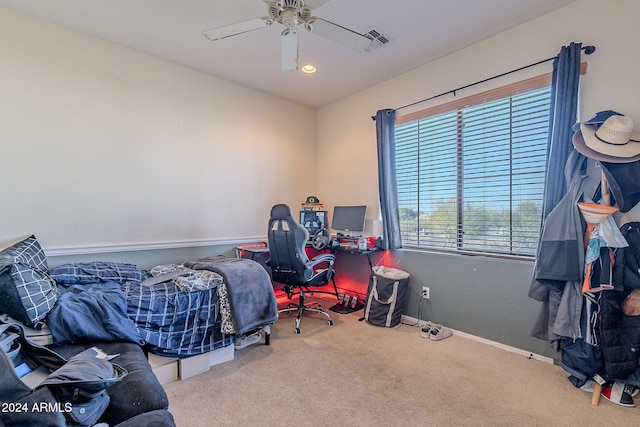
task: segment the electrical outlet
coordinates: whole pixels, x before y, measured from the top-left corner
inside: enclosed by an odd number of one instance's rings
[[[430,299],[430,288],[427,286],[423,286],[422,291],[422,297],[425,299]]]

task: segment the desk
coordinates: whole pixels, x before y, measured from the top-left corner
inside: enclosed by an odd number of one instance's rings
[[[370,269],[372,269],[373,265],[370,254],[382,251],[378,248],[359,249],[355,247],[354,248],[342,247],[337,247],[332,250],[338,252],[343,252],[362,255],[367,255],[368,264]]]
[[[268,256],[269,250],[267,242],[260,242],[255,244],[236,246],[236,258],[243,258],[243,253],[246,253],[250,255],[250,259],[255,261],[258,256],[262,254],[267,254]]]
[[[335,280],[338,282],[337,287],[344,292],[355,293],[361,295],[364,300],[368,286],[368,282],[373,265],[371,254],[376,253],[381,253],[382,249],[372,248],[361,250],[356,247],[339,247],[317,251],[308,245],[307,252],[310,259],[319,253],[332,252],[336,254],[336,263],[334,266],[336,270]],[[236,246],[236,254],[238,258],[247,258],[261,263],[271,276],[270,268],[264,264],[265,258],[269,258],[269,250],[267,242],[260,242],[252,244]],[[350,262],[349,258],[349,254],[358,255],[366,255],[369,268],[365,270],[363,263],[359,262]],[[313,291],[320,293],[334,294],[334,292]],[[335,296],[337,297],[337,288]]]
[[[269,248],[267,242],[258,242],[258,243],[246,245],[241,245],[236,247],[236,257],[241,258],[244,253],[249,254],[249,259],[254,260],[262,254],[269,254]],[[374,253],[382,251],[377,248],[359,249],[356,247],[339,246],[331,249],[328,248],[320,252],[326,251],[335,252],[341,252],[364,255],[367,255],[369,267],[372,268],[373,266],[370,255]],[[306,248],[308,249],[312,248],[310,244],[307,244]]]

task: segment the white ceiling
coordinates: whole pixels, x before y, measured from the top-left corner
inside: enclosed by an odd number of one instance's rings
[[[263,0],[0,0],[0,5],[31,14],[73,29],[166,59],[185,66],[314,107],[322,106],[389,79],[469,45],[570,3],[574,0],[332,0],[315,10],[314,15],[361,33],[374,27],[392,41],[370,53],[359,53],[300,28],[300,64],[313,63],[319,70],[311,76],[300,72],[282,72],[280,61],[280,33],[283,28],[280,24],[213,42],[202,36],[204,30],[269,15]]]

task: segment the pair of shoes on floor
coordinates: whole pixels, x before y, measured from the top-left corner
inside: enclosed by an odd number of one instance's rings
[[[435,325],[433,322],[427,321],[421,330],[421,337],[428,339],[430,339],[430,333],[431,329],[435,327]]]
[[[633,400],[633,396],[636,396],[640,390],[636,387],[625,383],[616,381],[616,382],[606,384],[601,391],[601,396],[615,404],[627,407],[634,407],[635,405]]]
[[[451,329],[445,327],[440,324],[436,324],[427,320],[421,331],[421,337],[429,339],[433,341],[438,341],[449,337],[453,335]]]
[[[239,350],[244,348],[250,345],[258,343],[261,339],[261,335],[259,331],[252,334],[241,336],[243,337],[235,337],[235,350]]]

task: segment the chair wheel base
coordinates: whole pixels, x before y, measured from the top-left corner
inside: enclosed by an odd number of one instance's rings
[[[284,313],[291,313],[296,312],[296,321],[294,330],[296,335],[301,333],[300,325],[302,318],[303,312],[311,312],[320,314],[326,316],[329,326],[332,326],[334,323],[329,313],[325,312],[320,304],[314,303],[318,308],[313,308],[309,306],[304,305],[304,301],[302,298],[299,304],[289,303],[287,307],[278,311],[279,314]]]

